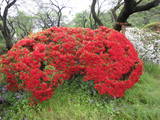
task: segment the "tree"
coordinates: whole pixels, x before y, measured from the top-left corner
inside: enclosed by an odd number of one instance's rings
[[[107,0],[102,0],[104,1],[100,2],[96,0],[94,0],[91,5],[92,6],[88,6],[91,8],[90,11],[86,11],[86,10],[80,13],[76,14],[76,16],[74,20],[75,22],[78,26],[79,27],[89,27],[93,29],[98,28],[96,27],[100,24],[102,27],[103,23],[101,22],[103,22],[105,18],[104,17],[103,15],[105,14],[104,11],[101,10],[103,3]],[[102,20],[102,21],[100,20],[101,18]],[[96,4],[97,1],[97,6]]]
[[[92,0],[91,9],[92,16],[95,22],[96,23],[100,26],[103,26],[103,24],[101,20],[99,19],[98,15],[95,10],[95,5],[96,7],[97,0]],[[100,9],[99,7],[98,12],[99,14]]]
[[[124,4],[123,0],[118,0],[116,4],[110,11],[111,16],[113,24],[114,23],[115,23],[117,19],[117,12],[120,7]],[[114,2],[113,4],[115,4]]]
[[[59,27],[61,22],[62,16],[62,12],[64,8],[65,8],[67,7],[63,4],[59,5],[58,1],[56,0],[52,1],[54,0],[50,0],[50,2],[54,9],[53,9],[55,12],[57,16],[57,27]]]
[[[93,18],[91,16],[89,11],[86,10],[81,12],[76,14],[75,17],[72,22],[73,22],[75,27],[82,27],[87,28],[85,27],[89,28],[93,28],[94,24],[93,23]]]
[[[13,21],[13,23],[15,30],[16,33],[15,34],[18,40],[25,37],[26,36],[30,35],[28,34],[32,32],[34,27],[33,23],[34,21],[34,17],[27,15],[23,12],[22,11],[18,11],[17,15],[13,17],[9,18]]]
[[[0,4],[0,19],[2,22],[2,24],[0,24],[0,29],[5,40],[6,46],[7,49],[9,50],[12,46],[13,45],[12,40],[13,36],[15,32],[14,27],[13,29],[12,21],[11,23],[8,19],[8,12],[11,7],[15,4],[17,0],[2,0]],[[4,5],[4,9],[2,12],[2,8]]]
[[[81,27],[94,29],[97,28],[97,24],[94,20],[90,12],[91,11],[84,10],[86,11],[83,11],[79,13],[76,14],[74,19],[72,20],[72,24],[75,24],[72,26],[77,27]],[[112,21],[110,15],[108,12],[105,12],[99,11],[98,15],[99,17],[102,21],[103,24],[104,22],[104,26],[111,27],[112,27],[112,23],[111,25]]]
[[[35,16],[37,26],[42,29],[46,29],[54,26],[58,26],[56,25],[57,23],[56,15],[53,13],[49,11],[43,10],[42,10],[38,12]]]
[[[36,2],[39,9],[37,14],[35,15],[37,19],[37,23],[40,28],[44,29],[49,28],[53,26],[57,26],[57,27],[61,26],[62,21],[64,17],[63,14],[63,10],[67,7],[65,3],[61,2],[61,5],[59,1],[55,0],[49,0],[48,2],[40,1],[39,0],[37,1]]]
[[[127,20],[130,16],[131,15],[137,12],[140,12],[148,10],[159,5],[160,1],[160,0],[153,0],[144,4],[142,4],[140,3],[144,0],[124,0],[124,4],[122,9],[119,14],[116,20],[116,22],[114,26],[114,30],[115,29],[119,31],[121,30],[122,26],[123,25],[127,23]]]
[[[128,22],[133,24],[132,25],[132,26],[141,27],[139,28],[146,26],[144,25],[151,24],[157,22],[159,22],[160,18],[160,6],[158,6],[149,10],[133,14],[129,17]]]
[[[116,6],[111,9],[112,20],[115,24],[114,25],[114,29],[118,30],[119,31],[121,30],[122,26],[128,24],[127,21],[130,16],[135,13],[149,10],[152,8],[153,8],[159,5],[160,1],[160,0],[153,0],[148,2],[148,0],[147,1],[147,2],[144,0],[118,0]],[[93,18],[96,22],[97,20],[98,25],[100,26],[104,25],[101,20],[95,13],[95,4],[96,4],[98,0],[92,0],[91,13],[92,11]],[[117,10],[120,10],[119,14],[117,16]],[[144,4],[141,4],[142,3]]]

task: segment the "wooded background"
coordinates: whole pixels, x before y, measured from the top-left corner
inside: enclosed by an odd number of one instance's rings
[[[64,14],[66,10],[70,10],[71,13],[74,12],[70,6],[69,2],[70,0],[65,0],[61,1],[55,0],[50,0],[46,1],[42,0],[37,0],[31,1],[37,6],[37,11],[33,13],[29,12],[31,11],[24,12],[26,5],[24,0],[0,0],[0,42],[5,44],[7,49],[10,49],[15,42],[23,38],[33,32],[35,32],[55,26],[60,27],[60,26],[69,27],[81,27],[95,29],[99,26],[106,26],[115,29],[119,31],[125,26],[130,26],[142,28],[148,24],[152,24],[160,21],[160,0],[110,0],[110,5],[106,5],[106,0],[90,0],[90,4],[87,9],[75,14],[73,18],[72,16]],[[107,7],[110,6],[110,9]],[[31,8],[32,10],[32,5]]]

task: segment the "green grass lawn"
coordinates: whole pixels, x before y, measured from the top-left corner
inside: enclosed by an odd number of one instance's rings
[[[13,103],[10,105],[6,105],[0,106],[1,113],[0,114],[2,120],[160,120],[160,66],[148,63],[145,66],[145,71],[141,78],[140,82],[138,83],[132,88],[127,91],[125,97],[117,99],[114,99],[107,96],[101,96],[96,93],[93,95],[90,94],[85,85],[83,85],[83,88],[76,84],[77,79],[82,79],[77,77],[74,83],[68,84],[67,82],[59,87],[55,92],[55,94],[52,99],[36,106],[32,107],[28,105],[28,101],[24,96],[21,100],[16,100],[13,93],[9,93],[8,99]]]

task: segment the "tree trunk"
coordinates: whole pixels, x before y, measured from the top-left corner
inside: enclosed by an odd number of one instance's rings
[[[61,18],[62,14],[60,12],[58,15],[57,27],[60,27]]]
[[[133,15],[133,9],[135,5],[136,7],[136,2],[133,0],[124,0],[124,6],[121,11],[117,18],[116,22],[114,26],[114,30],[115,29],[119,31],[122,29],[122,25],[126,24],[127,20],[132,13]]]
[[[13,45],[11,37],[8,35],[3,31],[2,32],[3,36],[5,40],[6,47],[9,51],[11,49]]]
[[[95,9],[95,7],[97,0],[93,0],[92,3],[91,7],[91,11],[93,18],[95,22],[96,23],[100,26],[103,26],[103,24],[96,14]]]
[[[127,20],[132,13],[124,9],[123,9],[118,17],[114,26],[114,29],[120,31],[122,29],[122,25],[126,23],[127,21]]]
[[[115,23],[117,19],[117,17],[116,12],[113,8],[110,13],[111,15],[112,22]]]
[[[12,47],[13,43],[12,44],[12,39],[11,34],[6,22],[8,21],[6,19],[5,21],[4,19],[3,24],[2,34],[5,40],[6,46],[6,47],[9,51]]]
[[[138,12],[139,12],[143,11],[148,10],[159,5],[160,1],[160,0],[154,0],[150,2],[146,3],[148,4],[143,5],[139,5],[139,3],[143,0],[139,0],[137,3],[135,0],[124,0],[124,6],[117,18],[116,22],[114,26],[114,29],[119,31],[121,30],[123,25],[126,26],[127,24],[127,20],[131,14]]]
[[[11,7],[15,4],[17,0],[14,0],[10,1],[6,1],[6,5],[7,4],[4,8],[4,12],[1,13],[3,13],[2,16],[0,12],[0,18],[3,23],[1,26],[1,31],[4,38],[5,39],[6,47],[8,50],[11,49],[12,45],[13,45],[12,40],[12,36],[10,28],[8,26],[8,21],[7,17],[8,15],[8,11],[10,8]],[[3,0],[1,4],[4,2]],[[0,9],[1,11],[1,7],[0,5]]]

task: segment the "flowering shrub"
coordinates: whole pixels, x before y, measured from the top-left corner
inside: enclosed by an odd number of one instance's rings
[[[6,76],[6,80],[8,84],[8,89],[14,91],[20,90],[27,91],[32,95],[31,99],[37,102],[41,102],[46,100],[50,98],[54,94],[54,90],[66,80],[70,79],[75,75],[79,74],[84,76],[84,81],[94,81],[94,86],[97,91],[101,94],[106,94],[110,95],[114,97],[122,97],[127,89],[132,87],[137,81],[138,83],[139,78],[142,73],[142,61],[138,57],[137,53],[134,48],[132,44],[120,33],[111,29],[104,27],[94,30],[87,28],[77,28],[54,27],[32,35],[17,42],[7,54],[3,55],[0,62],[3,66],[1,70]]]
[[[144,60],[153,62],[154,63],[160,64],[160,34],[158,33],[145,30],[141,30],[137,28],[129,28],[131,27],[127,28],[125,34],[128,39],[132,42],[135,48],[139,54],[140,58]]]

